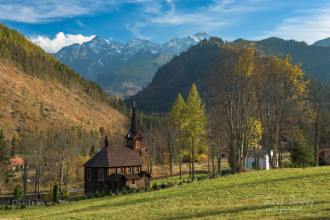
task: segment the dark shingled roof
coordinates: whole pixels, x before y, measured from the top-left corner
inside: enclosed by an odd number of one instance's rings
[[[110,146],[104,148],[88,161],[82,166],[89,167],[115,167],[136,166],[140,166],[144,165],[144,163],[138,152],[136,152],[129,148],[125,146]]]

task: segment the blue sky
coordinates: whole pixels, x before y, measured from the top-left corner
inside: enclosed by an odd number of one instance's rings
[[[212,36],[217,36],[229,41],[239,38],[254,40],[262,39],[272,36],[312,43],[320,39],[330,37],[330,1],[326,0],[215,0],[211,1],[203,0],[158,0],[79,0],[31,0],[27,1],[19,0],[0,0],[0,21],[5,23],[9,27],[17,30],[37,43],[48,52],[55,52],[62,47],[74,43],[81,43],[91,39],[96,35],[110,41],[117,41],[123,43],[135,39],[146,39],[156,43],[164,43],[174,37],[183,37],[203,31]]]

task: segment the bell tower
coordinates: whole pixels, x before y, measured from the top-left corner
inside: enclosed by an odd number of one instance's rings
[[[125,137],[127,146],[128,147],[137,152],[141,155],[141,144],[142,136],[140,132],[138,130],[137,124],[137,120],[135,104],[135,100],[134,99],[132,113],[131,126],[130,130]]]

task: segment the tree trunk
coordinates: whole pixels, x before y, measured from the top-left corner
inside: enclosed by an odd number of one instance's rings
[[[24,200],[26,198],[27,190],[27,160],[25,160],[23,164],[24,164],[23,171],[23,186],[24,198],[23,196]]]
[[[182,178],[182,158],[181,149],[179,155],[179,159],[180,173],[180,181]]]
[[[208,142],[208,174],[210,177],[210,145]]]
[[[218,152],[218,175],[221,176],[221,167],[222,153],[222,147],[219,152],[219,149]]]
[[[315,124],[315,145],[314,149],[315,165],[317,168],[319,165],[319,125],[318,120],[319,122],[319,117],[318,112],[316,117]]]
[[[62,199],[62,192],[63,178],[63,172],[64,174],[63,165],[64,161],[63,158],[64,156],[62,152],[62,156],[60,164],[60,190],[59,188],[60,194],[60,199]]]
[[[194,152],[195,154],[194,149],[194,136],[192,139],[192,178],[194,181],[195,177],[194,162]]]

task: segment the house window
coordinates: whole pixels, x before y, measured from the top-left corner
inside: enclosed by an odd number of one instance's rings
[[[132,184],[135,184],[135,180],[132,180]]]
[[[132,171],[131,167],[128,167],[127,170],[127,172],[129,175]]]
[[[105,169],[102,168],[98,169],[98,181],[104,181],[104,170]]]
[[[123,174],[124,173],[123,168],[119,168],[118,172],[119,174]]]
[[[140,170],[139,167],[135,167],[135,173],[139,173]]]
[[[87,171],[87,180],[90,181],[91,181],[91,168],[88,168]]]
[[[140,142],[138,140],[136,143],[136,148],[140,148]]]

